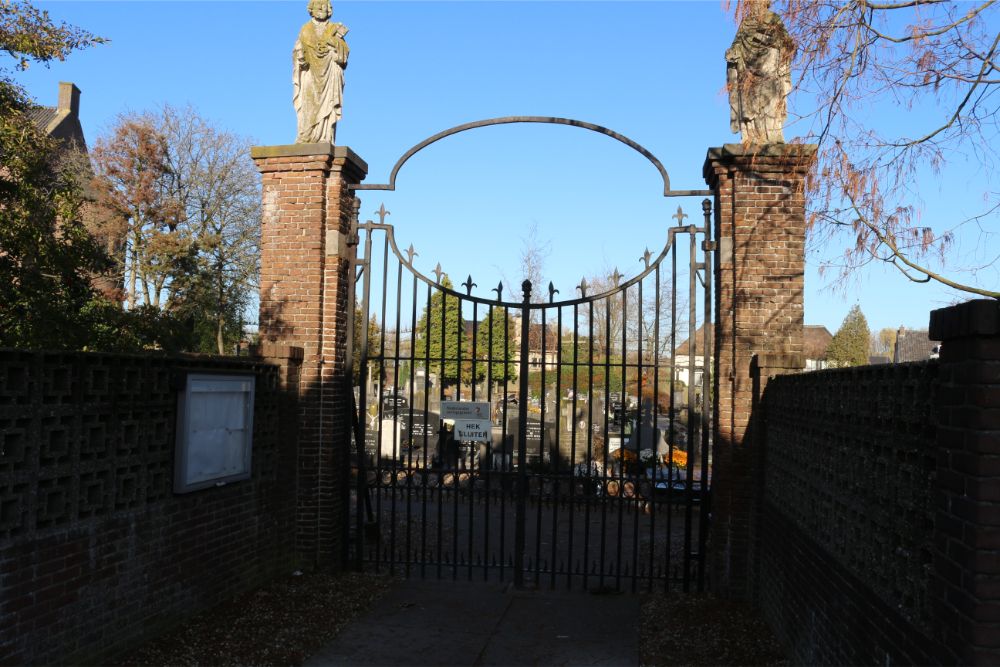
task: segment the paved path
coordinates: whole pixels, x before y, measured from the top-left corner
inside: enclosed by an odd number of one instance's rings
[[[409,579],[393,589],[377,602],[374,608],[344,629],[336,640],[306,662],[306,666],[341,665],[638,665],[639,597],[626,594],[591,594],[584,592],[516,591],[509,585]]]

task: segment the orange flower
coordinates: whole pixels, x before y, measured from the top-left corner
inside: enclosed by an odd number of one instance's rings
[[[673,449],[672,458],[670,454],[663,454],[663,460],[666,465],[672,463],[679,468],[686,468],[688,464],[688,456],[687,452],[677,449]]]

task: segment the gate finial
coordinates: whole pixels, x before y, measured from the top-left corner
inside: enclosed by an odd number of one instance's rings
[[[470,274],[465,282],[461,284],[466,287],[467,295],[471,295],[471,288],[479,286],[473,282]]]
[[[382,203],[379,209],[374,213],[379,216],[379,224],[385,224],[385,216],[392,214],[387,210],[385,208],[384,203]]]
[[[414,248],[412,244],[408,247],[406,251],[408,258],[408,263],[412,268],[413,262],[413,258],[418,255]]]
[[[530,280],[525,279],[522,283],[523,299],[526,302],[530,301],[530,299],[532,288],[532,284]]]
[[[587,296],[588,284],[585,277],[581,281],[580,285],[578,285],[576,289],[580,290],[582,298]]]
[[[554,295],[560,292],[554,286],[551,280],[548,286],[549,298],[550,303],[554,302]]]
[[[644,253],[640,258],[644,261],[645,265],[645,269],[648,269],[650,265],[650,261],[652,254],[647,246]]]
[[[673,215],[672,218],[678,220],[678,226],[683,226],[683,219],[689,217],[688,215],[683,212],[681,206],[678,206],[676,214]]]
[[[437,283],[441,285],[442,276],[444,273],[440,264],[438,262],[433,272],[436,276]]]
[[[502,301],[502,295],[503,287],[502,282],[498,282],[497,287],[490,290],[497,293],[497,301],[498,303]]]

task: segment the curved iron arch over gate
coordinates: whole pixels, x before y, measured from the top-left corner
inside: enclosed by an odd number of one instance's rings
[[[355,399],[355,513],[349,537],[355,562],[399,574],[458,578],[513,579],[514,583],[603,589],[704,588],[710,500],[711,436],[711,201],[702,201],[703,224],[683,224],[688,215],[679,208],[660,253],[643,252],[641,272],[627,279],[617,271],[599,286],[582,281],[573,294],[563,294],[550,283],[541,300],[531,300],[536,287],[525,280],[519,294],[500,283],[483,297],[470,274],[458,289],[438,264],[430,276],[417,269],[415,248],[400,249],[382,206],[377,221],[355,222],[352,240],[358,251],[351,277],[348,329],[368,333],[373,313],[378,324],[369,335],[356,336]],[[476,407],[488,413],[489,427],[473,419],[466,431],[446,413]],[[424,146],[448,134],[443,132],[411,149],[394,167],[390,186],[403,162]]]
[[[659,172],[664,184],[663,196],[667,197],[690,196],[709,196],[713,194],[711,190],[672,190],[670,186],[670,178],[663,164],[646,148],[629,138],[610,129],[590,122],[567,118],[544,116],[508,116],[476,121],[458,125],[433,135],[415,145],[407,151],[397,160],[390,173],[389,182],[384,184],[358,184],[351,187],[354,191],[373,190],[385,190],[392,191],[396,189],[396,178],[403,165],[416,154],[425,148],[447,137],[467,131],[487,127],[511,124],[545,124],[571,126],[595,132],[610,137],[631,148],[647,159]]]

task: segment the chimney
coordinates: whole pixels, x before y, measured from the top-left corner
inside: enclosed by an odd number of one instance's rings
[[[60,82],[59,86],[58,111],[67,111],[74,116],[79,116],[79,101],[81,92],[72,82]]]

